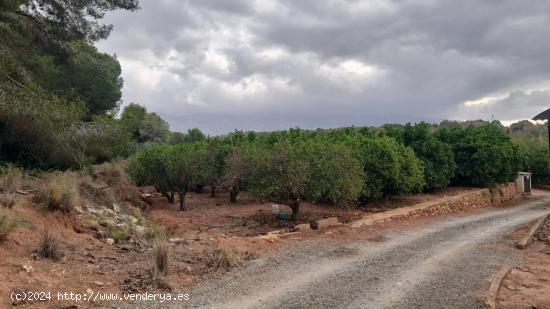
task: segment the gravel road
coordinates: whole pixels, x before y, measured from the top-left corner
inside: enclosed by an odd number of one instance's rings
[[[230,273],[222,279],[213,280],[192,291],[190,302],[177,304],[174,308],[188,307],[195,308],[416,308],[485,308],[479,299],[489,277],[503,264],[514,265],[520,257],[514,250],[497,250],[486,245],[505,242],[503,236],[520,226],[541,216],[550,206],[550,196],[542,199],[527,201],[513,208],[502,208],[460,216],[448,216],[429,219],[429,223],[411,228],[388,230],[385,234],[384,241],[359,241],[344,245],[331,245],[314,241],[304,241],[299,248],[279,253],[254,261],[250,266]]]

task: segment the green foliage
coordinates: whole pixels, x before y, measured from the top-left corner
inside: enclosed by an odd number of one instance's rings
[[[300,147],[300,156],[308,162],[308,182],[304,194],[305,198],[311,201],[326,202],[337,205],[343,205],[356,202],[362,195],[365,182],[365,175],[360,161],[354,155],[353,150],[341,143],[335,143],[325,139],[312,139],[296,147]]]
[[[274,147],[270,150],[265,148],[261,149],[257,152],[257,157],[252,164],[253,172],[249,186],[249,193],[258,198],[287,204],[292,208],[294,217],[299,214],[300,202],[304,197],[309,180],[309,162],[302,157],[300,151],[288,142],[280,142],[272,146]]]
[[[65,40],[73,38],[81,38],[93,41],[106,38],[112,29],[112,26],[99,23],[98,20],[104,17],[106,12],[121,9],[133,11],[139,8],[138,0],[78,0],[74,1],[60,0],[34,0],[32,1],[17,1],[16,3],[25,5],[21,9],[18,7],[13,7],[17,13],[29,19],[28,23],[36,23],[38,27],[43,27],[48,34],[59,40]]]
[[[533,173],[532,180],[534,184],[550,184],[550,176],[549,155],[549,151],[547,145],[533,145],[533,146],[524,148],[523,154],[524,158],[524,169],[525,171]]]
[[[502,183],[514,180],[521,167],[522,160],[519,147],[513,143],[499,125],[495,124],[487,124],[479,126],[459,127],[448,129],[441,129],[437,133],[440,140],[448,144],[453,148],[454,156],[457,167],[454,183],[465,185],[484,186],[488,186],[498,183]]]
[[[363,142],[362,149],[362,158],[367,178],[365,194],[365,198],[370,199],[378,199],[389,195],[402,194],[407,194],[421,191],[425,184],[422,162],[416,157],[412,149],[397,142],[392,138],[385,136],[380,136],[367,139]]]
[[[194,129],[189,129],[185,135],[184,140],[186,142],[190,143],[207,140],[205,135],[201,130],[197,128],[192,128]]]
[[[130,134],[136,143],[145,144],[162,144],[170,142],[171,135],[168,124],[156,114],[147,112],[146,108],[134,103],[132,103],[125,107],[122,113],[121,120],[122,124]]]
[[[424,177],[426,182],[425,189],[430,190],[435,190],[447,187],[454,175],[456,167],[451,146],[440,141],[432,134],[430,125],[423,123],[412,125],[408,124],[404,126],[384,126],[385,133],[395,138],[406,146],[410,147],[414,150],[415,154],[422,162],[424,170]]]

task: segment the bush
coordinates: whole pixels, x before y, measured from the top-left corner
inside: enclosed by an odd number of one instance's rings
[[[548,149],[547,145],[534,145],[524,149],[523,154],[525,159],[524,166],[524,170],[533,173],[532,180],[534,184],[538,184],[545,185],[550,184],[549,155]]]
[[[341,143],[338,144],[327,140],[313,139],[301,145],[301,157],[308,161],[309,171],[308,181],[304,195],[307,200],[318,202],[325,202],[336,205],[343,205],[355,202],[362,196],[365,180],[365,175],[361,163],[354,155],[351,149],[347,146]]]
[[[386,136],[379,136],[365,139],[362,146],[362,159],[367,178],[365,192],[364,196],[367,200],[378,199],[386,196],[398,194],[407,194],[421,191],[425,184],[422,163],[415,155],[412,149],[396,142],[393,138]]]
[[[53,211],[58,210],[65,212],[68,212],[74,208],[78,202],[79,197],[78,190],[74,178],[65,174],[58,174],[51,176],[48,180],[48,184],[43,188],[39,194],[35,196],[33,200],[38,203],[44,203],[48,209]]]
[[[517,172],[521,169],[522,160],[519,147],[513,143],[498,124],[487,124],[479,126],[471,126],[463,128],[442,129],[437,132],[438,138],[452,147],[457,168],[453,183],[462,185],[485,186],[490,186],[496,183],[502,183],[513,181],[517,176]]]
[[[0,243],[6,240],[8,235],[17,227],[17,225],[16,221],[8,219],[9,218],[5,215],[1,215],[0,218]]]
[[[127,227],[120,227],[112,224],[108,224],[110,225],[107,225],[107,237],[112,239],[116,242],[114,243],[119,243],[123,241],[124,240],[126,240],[131,233],[130,229]]]
[[[38,253],[43,257],[51,259],[55,261],[60,261],[63,256],[63,254],[60,246],[59,241],[54,234],[47,229],[45,229],[42,234],[39,248]]]

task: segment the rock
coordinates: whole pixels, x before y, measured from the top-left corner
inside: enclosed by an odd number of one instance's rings
[[[311,225],[307,223],[303,224],[299,224],[294,227],[294,230],[299,231],[306,231],[311,229]]]
[[[278,240],[279,240],[279,236],[275,234],[271,233],[269,233],[266,235],[259,236],[259,238],[266,240],[269,242],[274,242]]]
[[[147,199],[152,197],[152,195],[148,193],[144,193],[141,195],[143,199]]]
[[[113,211],[117,213],[119,213],[121,210],[120,206],[115,203],[113,203],[112,208],[113,206]]]
[[[105,242],[110,245],[114,245],[115,242],[114,239],[110,238],[106,238],[108,239],[105,239]]]
[[[96,281],[93,283],[97,286],[103,286],[104,284],[104,283],[100,281]]]
[[[329,217],[329,218],[318,220],[311,223],[311,228],[316,229],[323,229],[332,226],[340,225],[341,223],[339,222],[337,217]]]
[[[40,258],[41,258],[39,254],[35,253],[32,253],[31,256],[34,260],[40,260]]]
[[[90,295],[93,294],[94,291],[92,289],[88,288],[86,290],[86,294]]]
[[[185,244],[188,242],[185,239],[181,238],[171,238],[170,237],[169,242],[174,244],[177,245]]]
[[[30,265],[22,265],[22,268],[28,273],[32,272],[33,271],[33,267]]]
[[[190,266],[186,266],[185,269],[186,272],[188,273],[192,273],[192,268]]]

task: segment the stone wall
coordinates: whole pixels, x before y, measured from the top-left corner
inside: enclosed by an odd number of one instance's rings
[[[515,182],[505,184],[497,185],[489,189],[480,189],[467,192],[438,200],[423,203],[412,206],[402,207],[385,212],[367,215],[351,224],[356,227],[382,222],[389,220],[397,220],[417,216],[430,216],[457,212],[471,209],[487,207],[497,205],[502,202],[510,201],[519,199],[523,196],[519,191]]]

